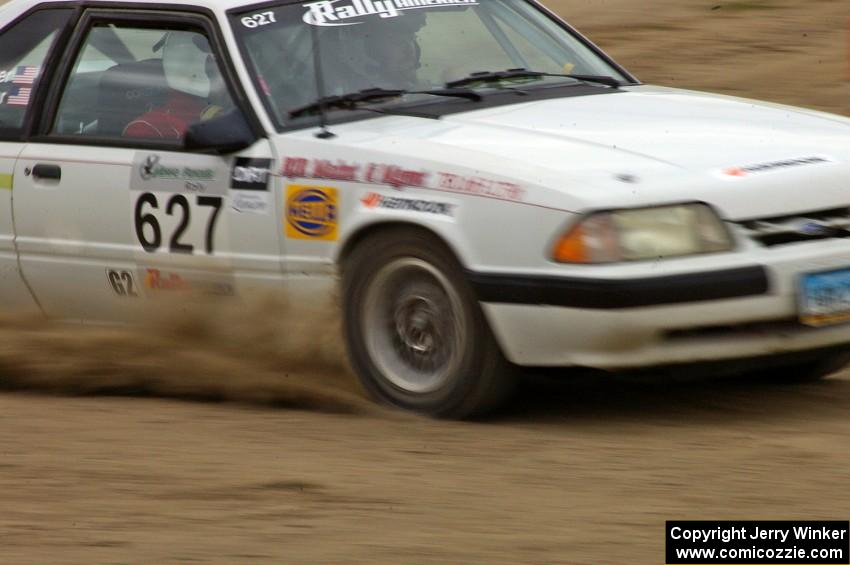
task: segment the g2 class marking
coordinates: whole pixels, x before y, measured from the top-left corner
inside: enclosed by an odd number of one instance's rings
[[[129,270],[107,268],[106,271],[107,280],[115,295],[121,297],[129,297],[134,298],[138,297],[137,288],[133,274]]]

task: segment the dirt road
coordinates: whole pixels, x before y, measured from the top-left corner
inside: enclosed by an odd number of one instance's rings
[[[0,373],[7,387],[57,392],[142,393],[196,401],[115,397],[70,397],[13,392],[0,395],[0,563],[325,563],[661,564],[665,519],[756,518],[848,519],[850,466],[850,378],[844,376],[821,384],[798,387],[749,383],[631,384],[614,381],[532,385],[501,420],[481,424],[435,422],[380,412],[361,400],[337,360],[338,348],[307,332],[275,333],[274,324],[171,323],[143,333],[42,327],[36,322],[10,320],[0,323]],[[845,32],[850,9],[844,1],[573,0],[550,3],[645,81],[749,95],[843,113],[850,101],[844,82]]]
[[[846,518],[850,500],[847,488],[850,382],[842,380],[803,389],[758,386],[678,386],[667,389],[611,385],[534,391],[504,420],[488,424],[441,423],[398,418],[331,415],[151,400],[39,398],[15,395],[0,396],[0,563],[151,563],[184,562],[316,564],[320,563],[663,564],[663,523],[670,518]]]
[[[555,9],[644,82],[730,94],[810,107],[843,114],[850,114],[850,86],[848,82],[848,27],[850,23],[850,5],[840,0],[704,0],[551,0],[546,4]]]

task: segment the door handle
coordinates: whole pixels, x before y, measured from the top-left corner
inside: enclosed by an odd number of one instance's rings
[[[47,164],[38,164],[33,167],[32,176],[37,179],[50,180],[61,180],[61,167],[57,165]]]

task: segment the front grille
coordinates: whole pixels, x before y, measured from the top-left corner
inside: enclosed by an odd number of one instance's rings
[[[745,236],[764,246],[769,247],[827,239],[850,238],[850,206],[832,209],[782,216],[755,219],[737,222],[743,231]]]

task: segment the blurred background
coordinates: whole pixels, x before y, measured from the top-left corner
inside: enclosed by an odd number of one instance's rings
[[[155,317],[139,330],[54,327],[26,317],[0,319],[0,449],[0,562],[5,563],[435,563],[540,564],[663,563],[665,519],[847,519],[850,499],[846,486],[850,464],[850,381],[845,375],[817,384],[792,387],[770,382],[631,382],[613,378],[530,382],[510,410],[492,421],[475,423],[434,422],[383,411],[362,398],[345,366],[333,317],[311,319],[298,328],[286,324],[286,305],[260,302],[249,315],[207,311]],[[549,0],[551,6],[645,82],[759,98],[847,114],[850,99],[846,79],[849,6],[845,0]]]

